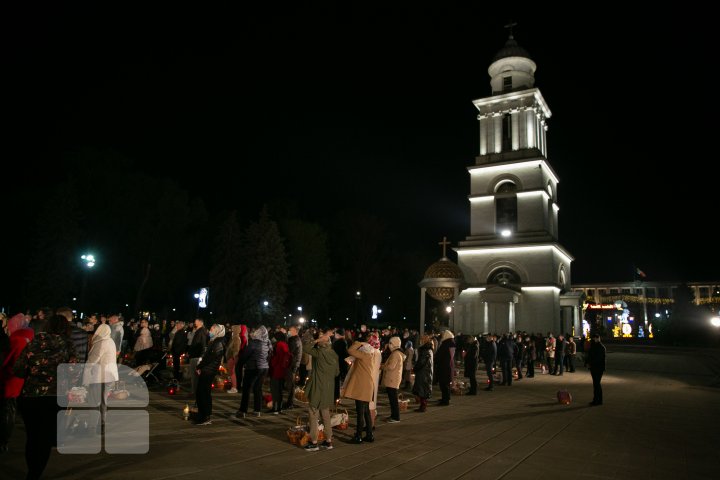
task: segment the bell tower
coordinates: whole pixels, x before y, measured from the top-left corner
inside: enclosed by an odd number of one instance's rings
[[[579,312],[563,311],[560,297],[570,290],[570,265],[573,259],[558,243],[558,221],[557,188],[559,180],[549,163],[546,138],[547,122],[552,114],[539,89],[535,87],[536,64],[514,38],[511,22],[509,36],[504,46],[493,58],[489,68],[491,95],[472,101],[477,109],[480,129],[479,155],[468,169],[470,176],[470,234],[457,246],[458,262],[468,287],[461,293],[456,304],[456,319],[462,317],[466,330],[502,333],[515,330],[566,332],[579,320]],[[483,319],[481,325],[474,325],[479,318]]]

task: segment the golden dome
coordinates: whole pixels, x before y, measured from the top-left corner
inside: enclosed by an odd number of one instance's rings
[[[464,277],[462,272],[458,265],[446,258],[443,258],[432,264],[426,271],[423,278],[430,279],[434,279],[438,278],[445,279],[463,279]]]
[[[464,276],[457,264],[444,257],[430,266],[425,272],[424,279],[448,279],[457,280],[459,284],[463,281]],[[427,289],[427,293],[433,298],[440,301],[448,301],[453,299],[455,290],[452,287],[430,286]]]

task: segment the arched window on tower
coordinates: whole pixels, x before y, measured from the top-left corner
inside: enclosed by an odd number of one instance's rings
[[[521,283],[519,277],[516,272],[509,268],[501,268],[492,272],[492,273],[488,279],[488,284],[495,284],[504,286],[511,285],[517,285]]]
[[[495,202],[496,202],[496,233],[506,236],[517,231],[517,194],[516,196],[517,186],[511,181],[506,181],[497,186]]]

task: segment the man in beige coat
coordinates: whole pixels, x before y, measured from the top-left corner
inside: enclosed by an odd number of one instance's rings
[[[391,352],[386,361],[382,366],[383,375],[382,379],[382,383],[386,388],[387,393],[391,409],[391,415],[387,423],[396,423],[400,421],[400,413],[398,401],[398,389],[402,380],[403,367],[406,356],[400,348],[401,341],[398,335],[390,338],[387,347]]]
[[[344,392],[344,396],[355,400],[357,413],[356,433],[352,440],[353,443],[374,442],[370,409],[370,402],[376,403],[381,359],[381,352],[369,343],[356,341],[348,350],[348,354],[353,358],[352,365],[346,377]],[[364,427],[366,435],[360,438]]]

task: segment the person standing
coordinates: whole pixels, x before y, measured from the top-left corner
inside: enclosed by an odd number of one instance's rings
[[[181,365],[181,357],[187,350],[187,334],[185,330],[185,324],[182,320],[175,323],[175,330],[171,334],[169,349],[171,353],[173,361],[173,378],[178,381],[180,381],[182,376],[180,369]]]
[[[277,415],[282,412],[283,396],[283,388],[288,375],[288,371],[291,359],[286,334],[279,330],[274,333],[275,342],[274,351],[270,363],[270,381],[272,400],[272,408],[270,413]]]
[[[449,406],[451,394],[450,388],[453,381],[455,368],[454,357],[456,346],[454,339],[454,334],[449,330],[444,330],[440,337],[440,344],[437,350],[436,358],[437,360],[437,368],[436,372],[442,394],[442,397],[438,403],[439,406]]]
[[[107,409],[105,392],[108,391],[106,384],[119,380],[117,364],[117,349],[112,337],[111,327],[106,324],[101,324],[93,336],[92,345],[89,352],[83,375],[83,385],[87,385],[89,404],[93,406],[98,406],[101,414],[97,428],[97,433],[102,433],[102,427]]]
[[[568,335],[567,353],[565,357],[566,367],[566,371],[570,373],[575,373],[575,368],[574,364],[577,350],[577,346],[572,335]]]
[[[231,330],[231,338],[226,348],[225,353],[227,365],[227,370],[230,375],[231,387],[228,391],[229,394],[233,394],[238,393],[238,386],[236,368],[242,342],[241,336],[242,326],[238,324],[236,325],[232,325]]]
[[[406,357],[400,348],[401,342],[400,337],[394,336],[389,339],[387,346],[390,353],[386,361],[382,366],[383,373],[382,382],[386,389],[391,410],[391,415],[387,423],[396,423],[400,421],[400,414],[398,398],[398,389],[402,380],[403,365]]]
[[[483,360],[485,364],[488,378],[488,386],[484,389],[487,391],[494,391],[494,367],[497,357],[497,344],[495,343],[493,335],[488,335],[485,337],[486,341],[486,345],[483,351]]]
[[[208,340],[208,332],[204,325],[204,320],[200,318],[196,318],[194,321],[194,330],[191,332],[192,336],[188,349],[188,353],[191,377],[191,390],[194,396],[196,392],[198,379],[197,366],[201,357],[206,349]]]
[[[606,348],[601,342],[600,335],[596,333],[592,335],[592,341],[586,359],[585,367],[589,367],[593,383],[593,401],[589,404],[593,406],[603,405],[603,394],[601,384],[601,380],[605,370],[606,362]]]
[[[273,348],[269,338],[268,332],[266,326],[260,325],[250,333],[250,340],[247,347],[241,355],[240,362],[244,365],[245,369],[242,390],[241,404],[236,416],[240,418],[245,418],[247,414],[250,393],[252,392],[254,404],[254,415],[260,418],[263,400],[262,389],[264,379],[267,375],[269,368],[269,360],[272,356],[273,352]]]
[[[340,397],[340,385],[343,383],[349,367],[347,363],[343,360],[348,356],[348,344],[345,338],[345,332],[343,328],[338,328],[334,334],[334,340],[332,344],[332,347],[338,358],[339,368],[340,372],[335,381],[335,396],[336,402]]]
[[[209,332],[209,336],[210,342],[197,365],[197,374],[198,378],[196,396],[198,411],[195,425],[209,425],[212,423],[210,419],[212,412],[212,384],[223,358],[224,350],[224,345],[225,327],[221,324],[213,324]]]
[[[116,348],[116,357],[119,357],[122,350],[122,347],[124,332],[123,324],[124,322],[120,320],[119,314],[112,314],[108,319],[108,323],[111,330],[111,337],[115,344]]]
[[[29,327],[24,315],[19,313],[9,319],[7,323],[7,333],[9,337],[9,346],[1,362],[0,375],[0,453],[5,453],[8,449],[7,445],[14,429],[17,409],[17,400],[23,388],[24,379],[13,375],[13,366],[23,350],[34,339],[34,331]]]
[[[412,388],[412,392],[415,396],[420,406],[416,411],[421,412],[426,412],[428,401],[432,393],[434,358],[433,344],[431,336],[427,335],[423,335],[420,340],[421,345],[418,349],[417,359],[414,365],[415,381]]]
[[[536,343],[534,339],[526,336],[524,340],[526,350],[526,359],[527,365],[526,378],[534,378],[534,365],[537,358],[536,351]]]
[[[348,349],[348,354],[354,358],[348,373],[344,390],[344,396],[355,400],[357,413],[356,432],[351,443],[374,442],[372,419],[370,409],[370,404],[376,402],[381,358],[381,352],[370,343],[357,341]],[[360,438],[364,428],[367,435]],[[372,340],[377,341],[376,337]]]
[[[47,330],[40,331],[19,355],[13,367],[13,372],[16,377],[25,379],[21,395],[18,399],[18,409],[23,417],[26,433],[25,456],[28,469],[27,480],[40,478],[49,460],[52,447],[57,445],[57,415],[60,410],[58,403],[58,365],[68,363],[76,363],[76,356],[73,343],[69,338],[70,326],[63,315],[54,315],[47,321]]]
[[[413,340],[405,340],[405,344],[404,351],[406,358],[404,365],[403,376],[403,380],[404,388],[411,389],[413,385],[412,376],[412,372],[415,360],[415,350],[413,347]]]
[[[469,337],[465,354],[464,363],[464,370],[465,376],[470,380],[470,388],[468,392],[469,395],[477,395],[477,383],[476,374],[479,361],[479,343],[476,336],[469,336]]]
[[[330,409],[335,403],[334,387],[336,378],[340,373],[338,357],[331,344],[334,329],[324,329],[317,339],[307,338],[303,344],[302,348],[313,360],[313,367],[310,373],[310,378],[305,387],[309,406],[309,421],[311,441],[305,447],[305,451],[316,451],[321,448],[329,450],[333,448],[332,441],[332,433]],[[322,416],[324,426],[325,440],[318,447],[318,421]]]
[[[553,375],[563,376],[564,364],[565,353],[567,342],[562,333],[558,335],[556,342],[555,361]]]
[[[296,382],[296,376],[298,374],[302,358],[302,342],[298,334],[298,327],[294,326],[288,327],[288,345],[291,356],[291,360],[288,369],[288,376],[286,380],[286,384],[289,392],[285,406],[285,409],[290,409],[294,408],[293,402],[294,400],[294,393]]]

